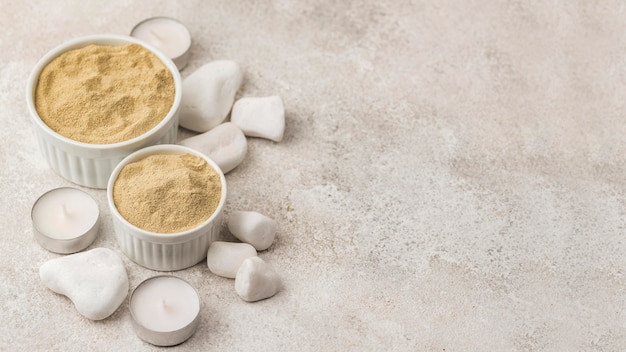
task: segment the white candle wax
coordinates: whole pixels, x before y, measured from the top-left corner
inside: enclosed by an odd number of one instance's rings
[[[95,200],[89,195],[83,191],[75,188],[66,187],[51,190],[40,197],[33,206],[31,216],[35,233],[38,239],[45,248],[60,253],[70,253],[85,249],[95,238],[99,217],[99,209]],[[90,237],[83,240],[82,237]],[[71,242],[76,240],[81,242]]]
[[[182,342],[191,336],[197,326],[200,309],[200,301],[197,293],[191,285],[182,279],[172,276],[163,275],[150,278],[142,282],[134,291],[131,296],[129,306],[133,320],[142,327],[140,337],[148,342],[158,345],[174,345]],[[180,332],[182,333],[169,335],[165,333],[174,333]]]
[[[181,23],[174,19],[166,17],[154,17],[143,21],[136,25],[131,32],[131,36],[141,40],[151,45],[160,50],[167,56],[172,59],[180,70],[187,64],[187,54],[191,44],[191,37],[187,28]]]

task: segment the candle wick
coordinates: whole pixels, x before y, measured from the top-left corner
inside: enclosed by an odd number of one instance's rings
[[[63,202],[62,207],[63,215],[65,216],[69,216],[66,204],[64,203]]]
[[[149,33],[153,36],[160,42],[163,39],[160,36],[151,29],[149,29]]]
[[[167,309],[167,305],[165,300],[163,298],[162,303],[162,305],[164,309]]]

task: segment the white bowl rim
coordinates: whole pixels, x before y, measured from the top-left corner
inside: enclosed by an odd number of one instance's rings
[[[91,35],[75,38],[58,45],[46,53],[37,63],[32,70],[27,83],[26,92],[26,101],[32,120],[44,131],[56,139],[73,146],[82,148],[102,150],[112,150],[124,148],[140,142],[151,137],[162,129],[176,114],[182,99],[182,80],[178,69],[172,60],[159,50],[153,46],[141,40],[128,36],[113,34],[99,34],[97,35]],[[119,45],[135,43],[141,45],[159,58],[168,69],[173,76],[175,88],[174,96],[174,100],[170,109],[166,115],[156,126],[140,135],[131,139],[115,143],[105,144],[94,144],[77,141],[64,136],[53,130],[41,119],[35,107],[34,100],[34,91],[38,82],[40,73],[47,64],[66,51],[83,47],[92,44],[103,44],[106,42],[116,42],[116,44],[108,43],[110,45]]]
[[[143,148],[130,154],[119,163],[112,172],[107,185],[107,200],[111,214],[127,227],[134,232],[133,236],[138,237],[149,242],[158,243],[179,243],[189,241],[204,235],[203,231],[198,231],[210,226],[213,221],[219,217],[225,205],[227,193],[227,188],[225,176],[218,165],[214,161],[204,154],[198,151],[188,147],[174,144],[161,144]],[[201,157],[217,172],[220,177],[221,186],[221,193],[220,200],[217,207],[208,219],[195,227],[185,231],[174,233],[158,233],[142,229],[128,222],[119,212],[114,204],[113,195],[113,187],[116,180],[123,167],[129,163],[140,160],[151,155],[160,154],[175,154],[177,155],[189,153]]]

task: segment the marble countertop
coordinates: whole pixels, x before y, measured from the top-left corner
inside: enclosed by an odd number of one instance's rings
[[[200,293],[203,317],[193,338],[171,350],[296,351],[476,351],[617,351],[626,347],[626,98],[626,11],[614,1],[525,3],[516,1],[412,2],[271,1],[261,2],[183,1],[126,1],[88,2],[67,0],[51,2],[4,2],[0,14],[0,182],[0,351],[159,350],[135,336],[126,300],[112,316],[93,322],[79,315],[69,300],[48,290],[38,278],[39,266],[60,255],[43,250],[33,238],[29,211],[34,201],[48,189],[72,185],[49,169],[39,151],[24,98],[27,79],[35,63],[51,48],[75,37],[102,33],[126,34],[143,19],[164,14],[187,24],[193,38],[189,66],[182,71],[183,78],[210,60],[229,59],[240,63],[246,77],[237,97],[281,95],[286,108],[286,133],[281,143],[250,137],[245,161],[226,176],[229,192],[225,215],[237,210],[254,210],[274,218],[279,225],[276,243],[259,255],[274,266],[282,276],[285,289],[268,300],[247,304],[236,295],[233,280],[210,274],[205,262],[174,274],[188,280]],[[104,190],[84,189],[99,202],[102,215],[101,233],[90,248],[105,247],[115,250],[124,261],[132,289],[143,280],[158,273],[136,265],[121,253],[115,238]],[[193,134],[181,129],[180,139]]]

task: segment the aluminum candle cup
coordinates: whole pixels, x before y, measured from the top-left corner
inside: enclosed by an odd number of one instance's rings
[[[52,169],[64,178],[70,181],[83,186],[102,189],[106,187],[111,172],[122,159],[137,150],[151,145],[172,143],[176,142],[179,119],[179,112],[182,93],[182,83],[179,71],[174,63],[162,52],[143,42],[131,37],[114,35],[97,35],[74,39],[58,46],[46,54],[35,66],[28,81],[26,95],[26,101],[31,116],[33,120],[36,134],[42,155]],[[121,142],[109,144],[90,144],[70,139],[52,130],[40,117],[35,107],[35,93],[41,71],[53,60],[60,55],[70,50],[82,48],[90,44],[105,45],[123,45],[132,43],[140,44],[159,58],[171,73],[174,80],[175,94],[173,104],[166,116],[152,129],[137,137]]]
[[[148,279],[140,283],[136,289],[130,294],[129,305],[133,327],[137,335],[143,340],[156,346],[171,346],[179,344],[190,338],[196,331],[200,321],[200,300],[196,290],[186,281],[175,276],[159,275]]]
[[[203,154],[190,148],[178,145],[157,145],[140,150],[130,155],[120,162],[113,171],[109,180],[107,190],[107,198],[118,243],[125,254],[136,263],[150,269],[161,271],[172,271],[184,269],[194,265],[206,258],[209,245],[218,238],[220,230],[222,213],[226,199],[227,190],[225,177],[217,164]],[[195,227],[186,231],[174,233],[158,233],[142,229],[132,224],[123,217],[115,206],[113,195],[114,184],[123,168],[130,163],[138,161],[152,155],[159,155],[161,154],[192,154],[204,159],[208,164],[220,176],[221,192],[220,199],[217,207],[207,220]]]
[[[131,32],[131,36],[144,41],[165,53],[175,63],[180,71],[188,64],[191,41],[191,36],[187,28],[180,22],[172,18],[166,17],[153,17],[145,20],[136,25]]]
[[[43,248],[56,253],[65,254],[78,252],[88,247],[95,239],[98,233],[100,220],[98,205],[92,197],[83,191],[75,188],[65,187],[51,190],[42,195],[33,205],[31,214],[34,236]]]

